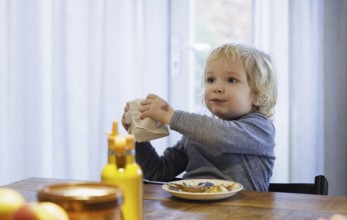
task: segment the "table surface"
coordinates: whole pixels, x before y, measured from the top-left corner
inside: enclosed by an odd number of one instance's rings
[[[220,220],[229,219],[291,219],[311,219],[324,218],[329,219],[330,216],[336,213],[347,215],[347,197],[328,196],[288,193],[258,192],[254,191],[241,191],[229,198],[216,201],[200,201],[186,200],[173,197],[161,188],[161,185],[151,184],[144,184],[144,208],[143,212],[144,220],[169,219],[216,219]],[[35,202],[38,190],[45,185],[63,182],[79,182],[79,181],[45,178],[29,178],[1,187],[8,187],[16,190],[23,194],[27,202]]]

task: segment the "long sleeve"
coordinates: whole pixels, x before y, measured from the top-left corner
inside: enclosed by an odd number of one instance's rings
[[[179,141],[174,147],[167,148],[164,152],[163,156],[159,156],[153,147],[149,142],[143,142],[141,143],[136,143],[136,160],[138,164],[142,167],[144,174],[144,178],[153,180],[164,181],[169,181],[173,179],[185,170],[187,163],[187,157],[181,144]]]
[[[275,130],[273,124],[267,119],[259,114],[249,114],[237,120],[227,121],[211,117],[180,111],[176,111],[170,123],[170,128],[177,131],[186,137],[198,142],[209,148],[214,147],[220,152],[229,153],[246,154],[253,155],[274,157],[273,151],[274,143],[274,136]]]

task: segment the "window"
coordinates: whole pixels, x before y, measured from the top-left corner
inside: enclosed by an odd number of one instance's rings
[[[191,110],[198,112],[204,111],[202,100],[203,89],[202,82],[202,76],[206,58],[210,49],[214,48],[223,43],[233,42],[237,41],[251,43],[253,34],[252,9],[252,0],[216,0],[212,1],[208,0],[196,0],[193,5],[193,15],[194,27],[192,28],[194,31],[193,37],[194,41],[193,45],[194,51],[194,74],[191,91],[194,97]]]

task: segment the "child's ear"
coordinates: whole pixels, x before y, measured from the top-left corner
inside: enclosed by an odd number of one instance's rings
[[[259,99],[255,98],[257,99],[253,100],[252,104],[255,106],[259,106],[260,104]]]
[[[260,100],[259,102],[260,99],[258,94],[256,92],[254,95],[253,93],[252,100],[252,105],[255,106],[259,106],[260,104]]]

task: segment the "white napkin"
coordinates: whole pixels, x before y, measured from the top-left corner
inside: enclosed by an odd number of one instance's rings
[[[150,118],[146,118],[141,120],[139,118],[140,113],[138,110],[140,106],[140,102],[144,100],[142,99],[137,99],[130,102],[129,101],[130,108],[128,112],[126,112],[125,116],[125,120],[127,124],[131,124],[128,130],[128,133],[134,135],[137,142],[143,142],[152,140],[167,136],[169,133],[168,126],[160,123]]]

